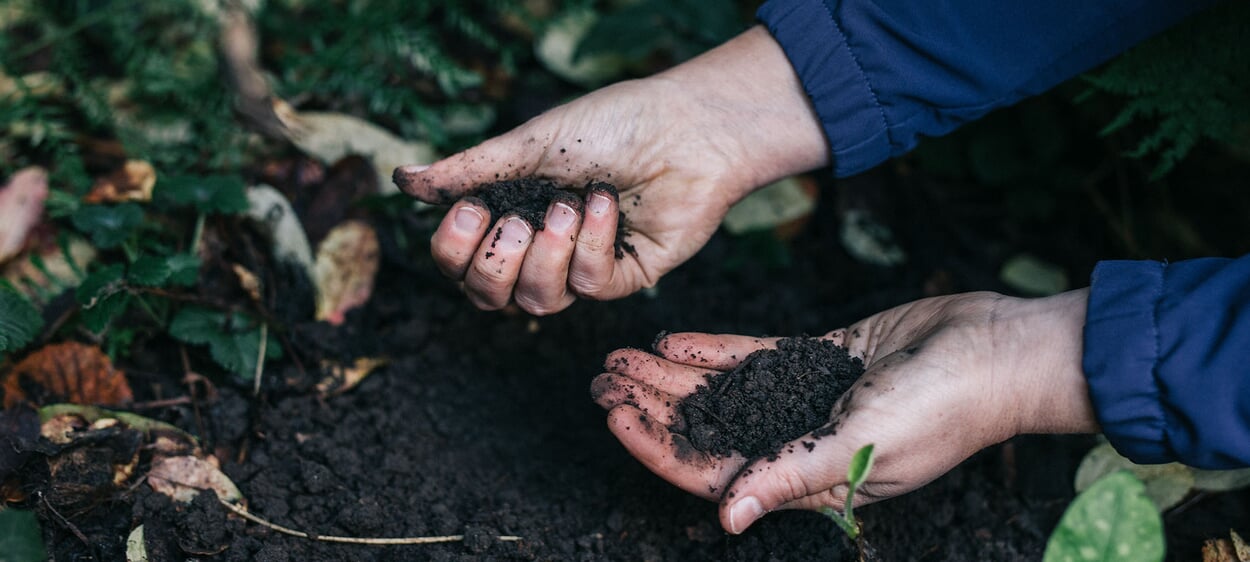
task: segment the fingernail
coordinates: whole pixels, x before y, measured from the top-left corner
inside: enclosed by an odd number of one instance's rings
[[[607,214],[611,201],[611,200],[608,196],[601,193],[593,193],[588,203],[588,208],[591,213],[597,216],[602,216]]]
[[[764,510],[759,500],[753,496],[747,496],[740,500],[731,507],[730,514],[730,532],[733,534],[739,534],[755,521],[764,515]]]
[[[454,221],[455,229],[468,233],[474,233],[478,230],[484,219],[483,215],[478,211],[472,207],[464,206],[457,211]]]
[[[526,221],[518,217],[514,217],[507,220],[502,227],[501,240],[506,246],[510,246],[517,249],[522,248],[529,239],[531,235],[530,227]]]
[[[568,231],[574,223],[576,219],[576,212],[569,206],[563,203],[555,203],[549,211],[546,220],[546,226],[554,232],[559,233],[563,233]]]
[[[399,168],[403,173],[408,174],[415,174],[420,173],[424,171],[430,167],[430,165],[406,165]]]

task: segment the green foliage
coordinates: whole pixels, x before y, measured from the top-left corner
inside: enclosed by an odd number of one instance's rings
[[[130,304],[131,295],[125,290],[124,277],[124,267],[120,264],[114,264],[96,270],[87,276],[76,291],[76,297],[81,307],[81,319],[84,327],[94,333],[102,333],[116,316],[120,316]]]
[[[8,508],[0,507],[0,562],[42,562],[47,559],[38,520],[33,512]]]
[[[1153,179],[1165,175],[1204,138],[1236,145],[1250,143],[1250,47],[1246,39],[1250,32],[1250,2],[1224,2],[1130,51],[1086,79],[1095,90],[1126,97],[1125,107],[1104,130],[1105,135],[1138,121],[1151,121],[1156,125],[1129,154],[1134,157],[1157,155],[1158,162],[1153,171]]]
[[[245,314],[220,312],[198,307],[186,307],[179,311],[169,327],[170,335],[189,344],[207,345],[214,360],[231,372],[245,379],[250,379],[254,377],[260,352],[262,333],[266,334],[265,359],[277,359],[282,357],[281,349],[263,329],[261,322]]]
[[[598,19],[578,46],[575,58],[601,54],[616,54],[632,60],[639,60],[659,51],[669,53],[675,61],[686,60],[727,40],[745,28],[745,23],[739,16],[735,3],[730,0],[641,0],[628,3],[618,10],[605,14]]]
[[[200,213],[238,214],[246,211],[248,207],[245,185],[241,177],[233,175],[176,175],[160,180],[153,194],[156,204],[168,207],[189,207]]]
[[[38,335],[39,331],[43,326],[43,319],[38,310],[29,300],[5,281],[0,281],[0,352],[10,352],[24,347]]]
[[[861,527],[854,515],[853,507],[854,497],[859,487],[866,482],[874,463],[873,451],[875,446],[869,443],[857,451],[853,456],[848,466],[847,479],[848,488],[845,506],[844,515],[830,508],[822,508],[822,512],[831,519],[853,540],[859,539],[861,532]]]
[[[75,228],[89,236],[93,244],[102,249],[116,248],[130,239],[144,222],[144,212],[138,205],[130,203],[115,205],[83,205],[71,217],[71,221]]]
[[[1076,498],[1066,511],[1049,540],[1043,562],[1089,561],[1094,562],[1145,562],[1163,560],[1165,551],[1161,519],[1150,499],[1146,496],[1143,484],[1128,471],[1121,471],[1105,476]]]

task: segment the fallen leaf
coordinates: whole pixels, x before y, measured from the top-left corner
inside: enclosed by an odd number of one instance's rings
[[[41,168],[31,167],[20,170],[14,174],[7,185],[0,189],[0,263],[5,262],[22,251],[32,229],[42,221],[44,203],[48,196],[47,172]]]
[[[1216,470],[1191,469],[1194,475],[1195,489],[1212,492],[1225,492],[1250,486],[1250,469]]]
[[[139,202],[150,201],[157,178],[155,169],[150,163],[140,160],[127,160],[121,168],[106,176],[97,179],[89,193],[83,198],[84,202],[93,204],[104,203],[117,203],[130,201]]]
[[[154,461],[147,477],[147,482],[152,489],[182,503],[189,503],[202,490],[212,490],[223,501],[233,502],[242,499],[242,494],[234,483],[219,470],[214,457],[208,457],[212,461],[192,456],[165,457]]]
[[[895,241],[893,232],[885,225],[880,223],[867,211],[859,209],[849,209],[843,214],[840,235],[843,247],[857,260],[868,264],[886,267],[901,265],[906,261],[906,253]]]
[[[144,525],[139,525],[129,533],[126,542],[126,562],[148,562],[148,555],[145,543]]]
[[[386,359],[361,357],[356,359],[350,366],[327,361],[322,364],[322,368],[328,375],[315,386],[322,397],[334,396],[345,392],[357,386],[366,376],[379,367],[387,364]]]
[[[1230,538],[1235,552],[1239,562],[1250,562],[1250,547],[1238,533],[1234,530],[1230,529]]]
[[[724,227],[732,234],[742,234],[753,231],[772,229],[810,215],[815,208],[816,200],[814,192],[806,187],[802,177],[790,177],[774,183],[754,192],[732,207],[723,220]],[[628,202],[622,202],[622,206],[627,206]]]
[[[1243,559],[1239,559],[1233,545],[1228,539],[1218,538],[1204,540],[1202,548],[1202,562],[1243,562]]]
[[[617,55],[609,53],[577,56],[578,47],[597,21],[598,16],[592,9],[575,9],[558,16],[549,22],[541,38],[535,42],[535,54],[538,59],[548,70],[564,79],[586,87],[593,87],[603,84],[620,74],[626,66],[626,59]]]
[[[175,439],[184,440],[195,443],[195,438],[189,434],[168,423],[155,420],[130,412],[110,410],[93,406],[74,404],[52,404],[39,409],[39,416],[42,423],[46,424],[50,421],[60,416],[71,415],[81,419],[80,426],[85,427],[95,423],[102,419],[115,419],[128,427],[138,430],[146,434],[169,435]]]
[[[25,252],[5,265],[0,275],[15,288],[33,301],[42,304],[55,295],[78,286],[85,276],[85,272],[96,257],[98,251],[84,239],[74,235],[52,233],[41,228],[36,230],[35,237],[28,244]]]
[[[47,458],[50,489],[46,496],[50,503],[58,506],[74,508],[93,503],[113,493],[134,475],[144,439],[142,432],[120,423],[115,419],[101,419],[89,425],[70,430],[63,434],[58,452]],[[46,421],[62,429],[80,422],[66,422],[64,416]]]
[[[999,276],[1001,281],[1023,294],[1031,296],[1048,296],[1067,290],[1069,284],[1066,272],[1060,267],[1029,254],[1019,254],[1009,259],[1001,268]]]
[[[438,154],[430,143],[405,140],[378,126],[353,116],[338,113],[320,112],[297,112],[279,100],[275,109],[277,114],[289,131],[290,139],[300,150],[327,163],[337,162],[344,157],[353,154],[363,156],[370,160],[377,175],[379,190],[386,194],[400,192],[390,181],[393,170],[400,166],[412,164],[428,164],[438,159]]]
[[[65,342],[46,346],[26,357],[9,372],[4,380],[4,408],[10,408],[27,401],[38,404],[45,404],[52,401],[115,406],[128,404],[133,400],[133,395],[122,371],[114,368],[109,357],[97,347],[75,342]],[[29,396],[28,391],[38,389],[39,395]]]
[[[343,322],[346,312],[367,302],[372,292],[375,277],[379,266],[380,252],[377,236],[372,227],[364,222],[352,220],[339,225],[332,230],[318,248],[314,278],[318,293],[316,318],[337,326]]]
[[[256,275],[246,268],[238,264],[231,264],[231,268],[237,279],[241,287],[255,303],[261,301],[261,281]]]
[[[315,277],[314,261],[309,241],[296,213],[290,203],[283,194],[271,186],[260,184],[247,189],[248,207],[247,215],[265,231],[271,241],[273,255],[278,259],[298,265],[306,271],[310,279]]]
[[[1178,463],[1151,465],[1138,465],[1119,455],[1109,443],[1103,443],[1090,450],[1082,461],[1076,473],[1074,484],[1076,491],[1081,492],[1088,488],[1105,475],[1121,470],[1127,470],[1143,482],[1146,496],[1153,502],[1158,510],[1162,511],[1180,502],[1194,487],[1195,482],[1192,469]]]

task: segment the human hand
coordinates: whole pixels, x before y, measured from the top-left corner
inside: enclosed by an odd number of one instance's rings
[[[795,75],[779,46],[763,28],[756,27],[722,46],[665,73],[604,88],[541,115],[506,134],[425,167],[400,167],[393,178],[401,189],[427,202],[454,203],[432,239],[432,253],[443,274],[463,281],[469,300],[482,309],[500,309],[512,301],[528,312],[541,315],[563,310],[577,298],[615,299],[649,286],[704,246],[732,204],[760,185],[824,164],[828,158],[822,130]],[[593,189],[581,203],[556,199],[547,211],[545,229],[537,232],[525,221],[513,216],[493,217],[480,201],[463,197],[481,184],[530,176],[544,177],[576,188],[596,180],[616,185],[620,200]],[[619,206],[626,215],[636,253],[614,258]]]
[[[1094,432],[1097,428],[1080,364],[1087,289],[1041,299],[1016,299],[990,293],[974,293],[926,299],[897,307],[823,336],[864,361],[866,372],[834,405],[828,424],[784,446],[776,460],[745,458],[738,454],[723,459],[695,450],[685,436],[669,428],[682,427],[678,403],[704,381],[706,373],[729,371],[751,352],[775,346],[776,339],[694,333],[671,334],[656,343],[657,356],[635,349],[616,350],[605,361],[607,371],[592,382],[592,397],[608,411],[608,427],[632,455],[658,475],[686,491],[720,503],[720,521],[726,530],[737,535],[770,510],[844,508],[847,466],[853,454],[865,444],[875,444],[875,464],[867,482],[858,489],[855,502],[859,506],[909,492],[937,478],[980,449],[1022,433]]]

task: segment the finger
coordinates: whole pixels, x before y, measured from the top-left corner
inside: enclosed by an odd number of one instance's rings
[[[851,458],[856,451],[867,443],[853,443],[843,439],[832,439],[828,433],[833,428],[826,426],[786,445],[775,459],[762,458],[752,461],[731,484],[720,506],[720,519],[723,527],[732,534],[739,534],[769,511],[799,507],[810,508],[833,504],[837,492],[833,487],[846,483],[846,473]],[[846,490],[840,490],[844,499]]]
[[[616,194],[606,189],[592,187],[587,194],[584,217],[571,262],[568,281],[571,289],[581,297],[600,300],[617,296],[613,293],[616,267],[615,248],[615,238],[618,220],[618,203]]]
[[[598,376],[592,381],[591,390],[592,397],[597,404],[609,410],[621,405],[626,404],[636,407],[652,418],[677,431],[684,429],[684,422],[676,412],[676,405],[680,402],[677,397],[631,378],[613,373],[605,373]]]
[[[566,192],[561,192],[547,210],[544,228],[536,233],[521,269],[514,296],[518,306],[529,313],[540,316],[550,314],[567,308],[576,298],[568,289],[568,276],[570,263],[576,244],[576,234],[581,221],[582,200]]]
[[[533,175],[550,143],[550,139],[527,136],[518,128],[508,133],[488,140],[479,145],[425,166],[416,165],[399,167],[394,170],[392,180],[402,191],[429,203],[448,204],[481,184]]]
[[[605,370],[624,375],[660,390],[676,396],[683,397],[692,393],[701,385],[706,384],[706,377],[713,372],[706,369],[696,368],[671,362],[641,350],[627,348],[611,352],[605,361]]]
[[[453,279],[459,280],[464,278],[466,270],[486,232],[488,224],[486,219],[491,214],[479,199],[468,197],[455,204],[444,217],[440,225],[431,239],[431,252],[437,266],[443,274]]]
[[[631,455],[638,459],[647,468],[670,483],[688,492],[710,500],[718,499],[726,483],[744,462],[741,456],[718,459],[693,448],[683,435],[671,433],[667,428],[635,407],[628,405],[614,407],[608,414],[608,427]]]
[[[758,350],[776,348],[776,342],[781,338],[767,338],[736,335],[724,335],[689,332],[669,334],[656,341],[654,345],[656,352],[666,359],[682,364],[721,370],[733,369],[749,354]]]
[[[465,290],[470,300],[477,306],[485,310],[499,310],[510,302],[513,288],[523,261],[533,236],[533,230],[525,220],[515,216],[504,216],[481,243],[465,276]]]

